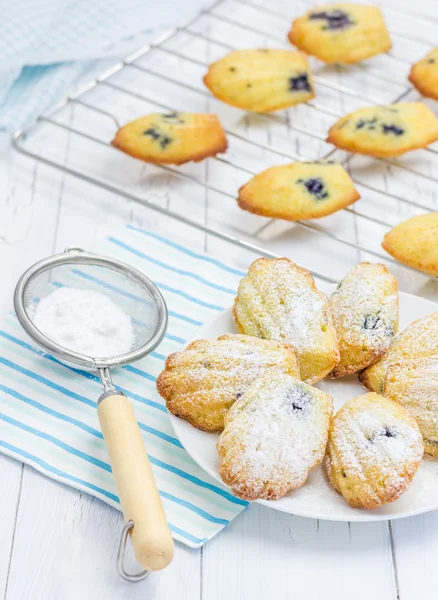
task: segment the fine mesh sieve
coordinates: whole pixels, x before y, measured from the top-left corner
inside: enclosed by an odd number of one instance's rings
[[[15,312],[20,323],[29,336],[46,351],[68,366],[99,373],[102,384],[103,393],[97,401],[98,414],[118,491],[126,523],[123,529],[117,565],[120,576],[130,581],[137,581],[145,577],[149,571],[165,568],[173,557],[173,541],[165,519],[164,512],[131,403],[124,394],[116,390],[112,382],[110,369],[139,359],[151,352],[162,341],[167,325],[167,307],[161,294],[154,284],[138,270],[118,260],[86,252],[79,248],[73,247],[67,249],[64,253],[47,258],[35,264],[23,274],[16,287],[14,297]],[[82,353],[58,344],[38,329],[34,323],[35,312],[39,302],[60,287],[93,290],[106,296],[130,317],[134,332],[134,345],[127,353],[116,356],[98,357],[90,356],[81,348]],[[129,531],[135,555],[145,570],[136,576],[127,573],[123,565],[124,548]]]

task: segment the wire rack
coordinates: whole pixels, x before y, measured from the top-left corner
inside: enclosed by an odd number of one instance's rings
[[[35,124],[14,134],[14,145],[20,152],[73,176],[149,208],[214,237],[260,255],[276,257],[275,240],[278,236],[299,242],[303,234],[311,235],[317,248],[329,252],[325,243],[330,242],[333,253],[349,253],[355,258],[378,260],[388,264],[412,288],[413,278],[421,278],[419,287],[427,277],[393,260],[379,247],[385,231],[411,215],[433,210],[438,206],[438,147],[432,146],[396,160],[360,157],[334,149],[325,142],[328,129],[337,118],[361,106],[419,99],[408,83],[407,74],[411,64],[420,58],[432,47],[437,18],[411,8],[384,4],[384,12],[394,44],[394,49],[363,64],[328,66],[310,59],[316,85],[316,99],[277,114],[246,113],[220,103],[202,86],[202,77],[209,63],[233,49],[264,46],[292,48],[285,39],[292,19],[312,6],[305,0],[299,0],[292,9],[274,0],[268,5],[261,0],[220,0],[185,25],[175,28],[115,66],[55,107],[50,113],[40,116]],[[145,196],[145,190],[128,184],[132,166],[126,164],[127,181],[111,177],[113,161],[135,161],[112,148],[110,142],[116,130],[123,124],[147,112],[183,110],[206,111],[217,112],[224,125],[230,144],[228,154],[209,159],[204,164],[177,168],[148,166],[147,175],[152,178],[164,173],[188,193],[187,184],[199,195],[209,194],[211,218],[208,225],[197,217],[195,204],[192,214],[174,210]],[[322,220],[286,223],[239,213],[235,202],[238,186],[268,166],[298,160],[319,160],[330,158],[340,161],[349,172],[363,198],[358,203]],[[81,151],[66,165],[49,143],[40,144],[51,135],[47,128],[62,129],[105,153],[101,167],[93,170]],[[229,202],[229,220],[216,223],[212,206]],[[412,19],[420,20],[424,38],[406,32]],[[338,277],[329,276],[318,268],[312,272],[323,281],[334,282]],[[77,113],[73,124],[71,118],[72,108]]]

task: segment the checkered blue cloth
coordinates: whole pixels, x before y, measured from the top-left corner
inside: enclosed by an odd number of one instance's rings
[[[147,1],[142,0],[57,0],[15,0],[2,3],[2,32],[0,38],[0,131],[11,131],[32,121],[35,117],[48,109],[66,95],[81,75],[92,66],[92,61],[103,58],[122,57],[143,45],[157,34],[158,30],[183,20],[196,13],[209,0],[189,0],[185,2],[174,0]]]

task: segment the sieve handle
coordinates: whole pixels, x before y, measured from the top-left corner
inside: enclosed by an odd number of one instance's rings
[[[131,402],[122,394],[116,393],[105,393],[98,402],[98,414],[120,499],[125,521],[133,521],[134,525],[131,531],[131,542],[137,560],[148,572],[165,568],[173,558],[174,546],[162,504]]]

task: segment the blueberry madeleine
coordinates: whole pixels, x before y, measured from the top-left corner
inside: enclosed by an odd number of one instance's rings
[[[438,47],[435,47],[422,59],[412,66],[409,76],[409,80],[423,96],[438,100]]]
[[[423,440],[418,426],[414,418],[400,405],[374,393],[369,393],[346,402],[333,419],[331,424],[325,464],[329,481],[351,506],[372,509],[396,500],[409,486],[417,470],[424,451]]]
[[[293,221],[302,219],[319,218],[333,213],[357,201],[360,197],[350,177],[339,163],[330,162],[299,162],[287,165],[271,167],[254,177],[246,184],[239,189],[238,204],[240,208],[256,214]]]
[[[163,114],[150,114],[135,120],[120,128],[112,142],[112,145],[129,155],[147,162],[158,164],[174,164],[179,165],[191,161],[198,162],[206,158],[227,151],[227,140],[223,129],[216,115],[178,112]]]
[[[398,307],[398,284],[396,278],[388,271],[387,267],[381,264],[360,263],[349,271],[329,300],[332,316],[338,339],[340,352],[340,361],[329,375],[333,378],[337,378],[357,372],[374,363],[387,352],[393,337],[397,330],[399,314]]]
[[[325,452],[333,403],[332,397],[322,391],[281,372],[271,371],[256,379],[225,416],[225,428],[218,440],[217,445],[220,461],[220,474],[224,482],[231,487],[234,494],[246,500],[266,499],[275,500],[304,484],[311,469],[321,462]]]
[[[289,107],[308,100],[314,97],[314,87],[310,70],[305,55],[299,52],[273,49],[249,49],[232,52],[210,66],[208,71],[204,78],[204,83],[217,98],[231,105],[247,110],[258,112],[267,112]]]
[[[388,351],[381,359],[366,369],[360,374],[359,378],[362,384],[369,390],[383,394],[386,374],[390,366],[397,363],[407,361],[412,362],[424,358],[438,354],[438,311],[413,322],[403,331],[396,336],[392,341]]]
[[[287,344],[236,334],[227,334],[214,341],[200,340],[190,343],[184,351],[170,355],[166,362],[165,369],[157,378],[157,389],[166,402],[169,411],[200,429],[207,431],[219,431],[223,429],[225,415],[236,400],[240,398],[255,378],[271,369],[299,377],[299,368],[295,349]]]
[[[432,111],[424,104],[419,102],[401,103],[386,106],[373,106],[360,109],[341,118],[331,127],[327,141],[342,149],[355,153],[363,154],[380,157],[390,157],[399,156],[411,150],[422,148],[438,140],[438,120]]]
[[[423,437],[426,452],[434,456],[438,456],[438,352],[436,356],[418,359],[411,362],[407,361],[394,364],[389,367],[386,375],[384,389],[384,396],[402,405],[416,419]]]
[[[389,254],[402,263],[415,268],[432,276],[438,276],[438,212],[415,216],[399,224],[385,234],[382,246]]]
[[[339,62],[346,63],[356,63],[375,55],[389,50],[392,46],[390,38],[380,10],[377,6],[344,3],[315,7],[308,11],[305,15],[294,20],[288,37],[291,43],[308,54],[315,56],[327,63]]]

